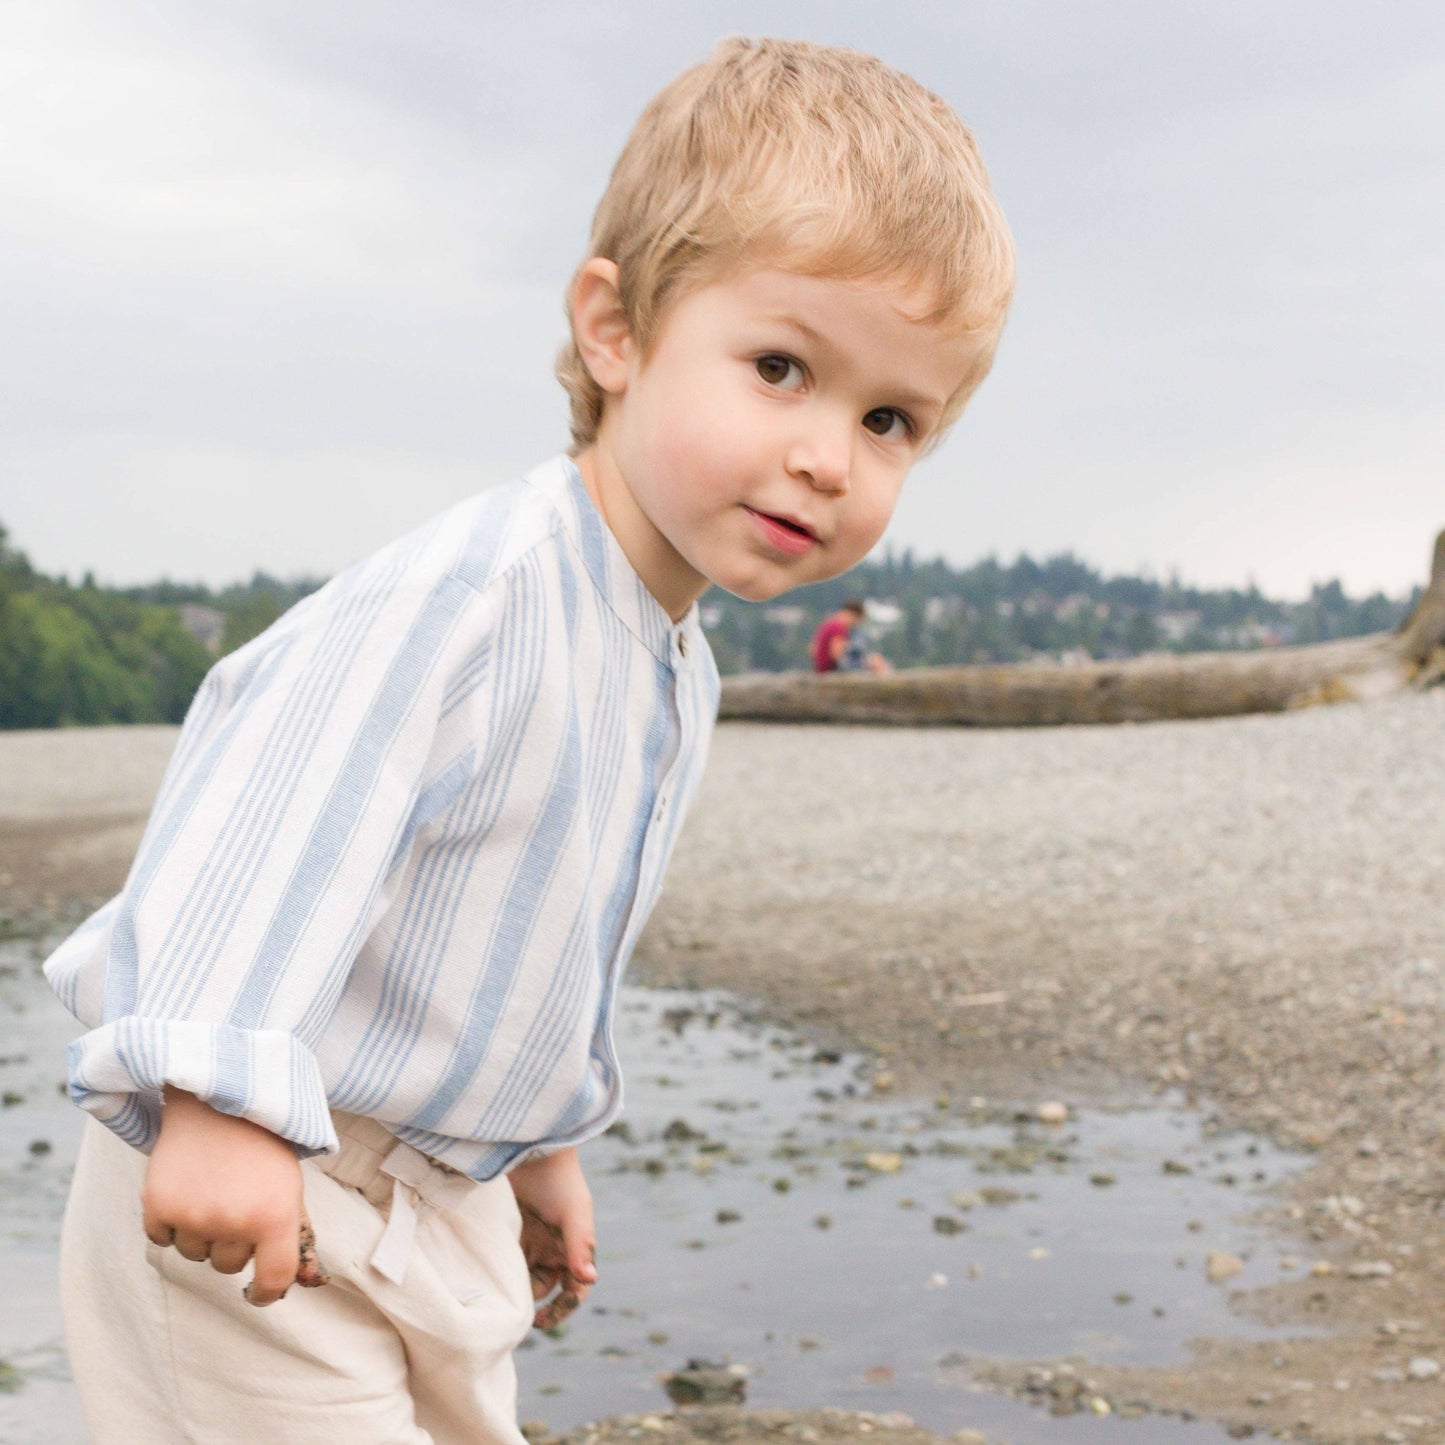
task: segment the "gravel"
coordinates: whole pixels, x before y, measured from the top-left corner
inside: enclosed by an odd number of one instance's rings
[[[903,1090],[1078,1106],[1174,1090],[1315,1159],[1275,1214],[1319,1265],[1296,1283],[1240,1297],[1241,1309],[1310,1326],[1285,1346],[1202,1340],[1193,1364],[1178,1370],[1098,1370],[1101,1388],[1299,1440],[1445,1439],[1445,1381],[1408,1364],[1445,1355],[1445,1295],[1434,1265],[1445,1253],[1441,1015],[1445,1008],[1445,689],[1365,703],[1210,722],[996,732],[726,724],[633,970],[644,982],[732,988],[821,1038],[872,1050]],[[164,730],[112,729],[70,734],[0,736],[0,873],[12,913],[98,895],[120,882],[169,741]],[[1022,1376],[1000,1368],[997,1384],[1023,1390]],[[1313,1381],[1307,1411],[1292,1384]],[[1384,1260],[1391,1272],[1349,1272]]]

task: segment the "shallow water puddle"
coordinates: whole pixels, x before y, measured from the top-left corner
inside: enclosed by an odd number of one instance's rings
[[[1263,1141],[1214,1131],[1196,1112],[1166,1108],[1086,1113],[1056,1127],[980,1099],[953,1105],[891,1099],[865,1059],[824,1054],[803,1039],[749,1017],[724,996],[635,989],[625,994],[617,1029],[628,1081],[624,1123],[586,1149],[598,1214],[600,1285],[558,1340],[537,1338],[519,1357],[524,1413],[560,1428],[603,1414],[666,1408],[659,1378],[697,1358],[744,1368],[748,1403],[761,1407],[829,1404],[909,1415],[942,1434],[969,1425],[1010,1441],[1222,1441],[1222,1429],[1152,1416],[1147,1422],[1079,1415],[1056,1419],[1013,1399],[969,1392],[968,1360],[1001,1355],[1159,1363],[1185,1359],[1184,1341],[1200,1334],[1241,1334],[1252,1328],[1227,1310],[1227,1289],[1280,1279],[1288,1253],[1241,1221],[1255,1195],[1299,1165]],[[1241,1257],[1245,1269],[1224,1287],[1207,1282],[1204,1259],[1216,1249]]]
[[[863,1058],[838,1057],[752,1017],[722,995],[626,989],[617,1022],[629,1093],[623,1122],[584,1153],[598,1208],[600,1287],[557,1339],[535,1336],[518,1356],[522,1415],[561,1428],[610,1414],[668,1409],[660,1379],[696,1358],[743,1368],[749,1405],[902,1411],[943,1434],[968,1425],[1002,1441],[1199,1442],[1225,1440],[1222,1429],[1155,1416],[1139,1422],[1085,1414],[1056,1419],[1015,1399],[970,1389],[969,1361],[994,1356],[1164,1361],[1182,1358],[1188,1337],[1250,1329],[1227,1310],[1226,1290],[1280,1278],[1285,1249],[1240,1223],[1255,1191],[1285,1177],[1298,1163],[1244,1135],[1212,1134],[1198,1115],[1178,1108],[1086,1114],[1053,1127],[984,1101],[895,1101]],[[11,1445],[82,1445],[85,1436],[66,1368],[55,1282],[56,1238],[81,1118],[60,1092],[64,1045],[77,1029],[38,977],[39,946],[0,943],[0,1239],[0,1355],[18,1374],[0,1377],[0,1439]],[[1224,1287],[1207,1283],[1203,1260],[1212,1249],[1243,1257],[1245,1271]]]
[[[60,1221],[83,1118],[62,1091],[65,1045],[79,1028],[46,987],[38,967],[49,949],[27,941],[0,942],[0,1185],[0,1392],[0,1440],[7,1445],[84,1445],[85,1435],[68,1370],[56,1281],[56,1255]]]

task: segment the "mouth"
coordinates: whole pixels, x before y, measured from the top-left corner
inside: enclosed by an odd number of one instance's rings
[[[773,545],[790,554],[797,555],[808,550],[820,540],[815,533],[800,521],[787,515],[767,513],[745,506],[746,510]]]

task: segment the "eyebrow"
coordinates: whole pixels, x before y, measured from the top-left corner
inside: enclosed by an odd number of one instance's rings
[[[913,409],[926,410],[932,409],[942,414],[948,400],[901,385],[890,389],[890,393],[898,403]],[[796,332],[815,344],[826,349],[835,351],[839,349],[832,340],[808,324],[792,316],[782,313],[776,313],[763,318],[768,322],[783,326]]]

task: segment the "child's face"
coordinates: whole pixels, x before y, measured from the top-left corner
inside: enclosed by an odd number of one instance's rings
[[[578,460],[605,518],[652,593],[675,618],[712,582],[749,600],[765,600],[798,585],[833,577],[859,562],[883,534],[907,472],[938,425],[946,403],[965,376],[974,353],[969,339],[913,319],[927,308],[927,294],[895,280],[838,280],[767,269],[743,269],[687,293],[669,306],[646,357],[626,338],[600,381],[608,395],[598,439]]]

